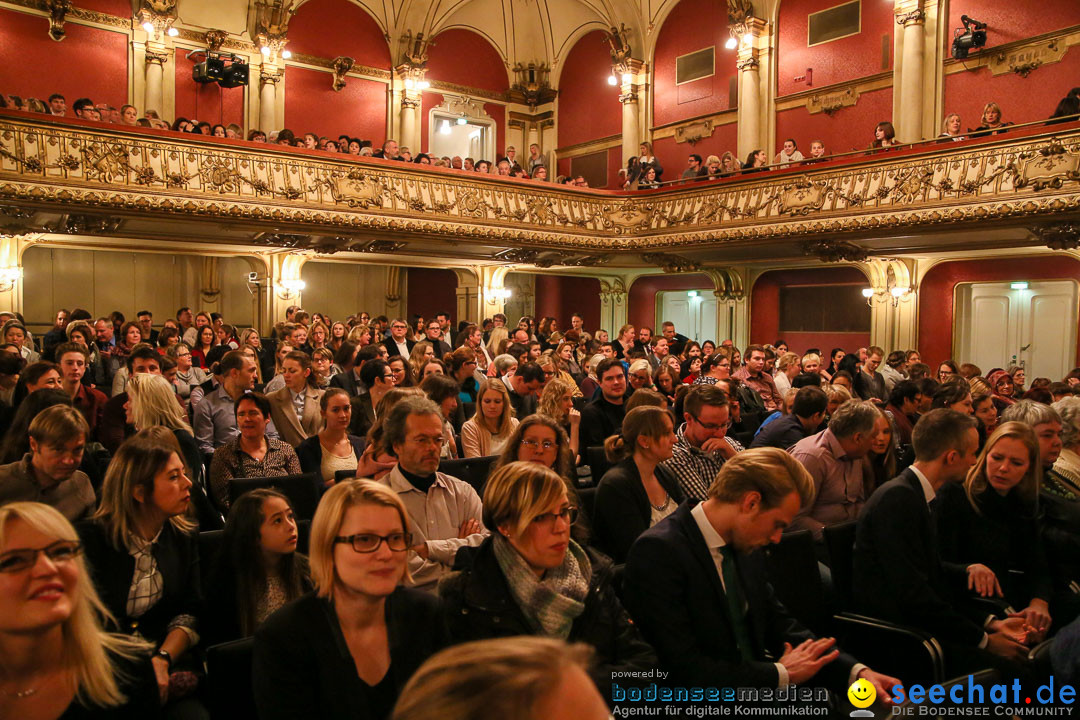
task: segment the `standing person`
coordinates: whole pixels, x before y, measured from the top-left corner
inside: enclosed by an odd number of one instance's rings
[[[312,523],[309,562],[315,590],[271,615],[254,633],[253,688],[259,717],[266,720],[389,718],[401,688],[424,660],[448,642],[435,597],[403,586],[411,578],[408,561],[413,529],[405,507],[394,492],[372,481],[351,480],[331,488],[322,498]]]

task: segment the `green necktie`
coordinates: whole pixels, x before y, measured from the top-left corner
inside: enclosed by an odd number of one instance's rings
[[[726,545],[719,548],[723,560],[721,567],[727,601],[733,629],[740,653],[744,661],[752,661],[754,657],[753,648],[744,610],[745,602],[741,588],[737,570],[734,549]]]

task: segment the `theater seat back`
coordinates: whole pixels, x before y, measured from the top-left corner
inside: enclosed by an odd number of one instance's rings
[[[258,717],[252,685],[253,638],[245,638],[209,647],[206,652],[207,680],[207,704],[212,720],[232,720],[238,718],[254,718]]]

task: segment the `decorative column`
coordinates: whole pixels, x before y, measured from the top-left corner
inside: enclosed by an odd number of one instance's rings
[[[613,66],[613,74],[621,82],[619,100],[622,106],[622,148],[620,162],[624,166],[628,159],[639,155],[639,145],[643,139],[640,128],[640,109],[639,94],[643,89],[642,77],[646,68],[642,61],[630,58]]]
[[[419,91],[411,91],[407,89],[402,91],[402,97],[400,102],[401,112],[400,132],[398,142],[401,147],[408,147],[415,157],[421,150],[420,123],[417,117],[421,110],[421,100]]]
[[[924,99],[923,70],[925,14],[918,1],[910,2],[905,0],[897,4],[896,21],[902,28],[902,54],[900,79],[901,83],[898,113],[894,112],[894,116],[899,122],[896,130],[900,140],[906,142],[914,142],[922,140],[922,124]]]
[[[739,92],[737,111],[738,137],[738,157],[745,157],[753,150],[765,147],[762,123],[761,63],[765,56],[769,38],[768,24],[759,18],[747,17],[740,28],[743,34],[738,39],[739,46],[737,63]]]
[[[917,324],[917,295],[914,288],[914,261],[870,259],[859,265],[869,278],[870,284],[867,302],[871,309],[870,343],[884,349],[887,353],[897,350],[914,349]]]
[[[0,239],[0,310],[11,312],[23,312],[23,269],[21,263],[21,257],[26,248],[39,241],[40,236],[20,235],[2,235]]]
[[[402,301],[402,291],[405,286],[403,281],[402,268],[396,265],[385,266],[385,298],[384,313],[390,318],[405,317],[404,307]]]
[[[154,110],[165,120],[163,90],[164,65],[169,60],[169,51],[163,47],[153,50],[148,43],[145,53],[145,85],[144,110]]]
[[[283,77],[283,71],[263,62],[259,76],[260,92],[259,117],[259,129],[266,134],[276,129],[277,85]]]
[[[600,329],[607,330],[611,339],[615,338],[620,328],[626,323],[628,315],[627,299],[628,295],[626,284],[623,278],[619,277],[600,279],[601,291],[599,295],[601,302]]]

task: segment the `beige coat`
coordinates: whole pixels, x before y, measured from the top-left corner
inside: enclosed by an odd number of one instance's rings
[[[286,387],[272,393],[267,396],[271,406],[271,418],[282,439],[295,449],[303,440],[318,433],[323,427],[323,421],[320,409],[321,398],[325,391],[306,386],[305,406],[302,419],[298,420],[292,399],[291,391]]]

